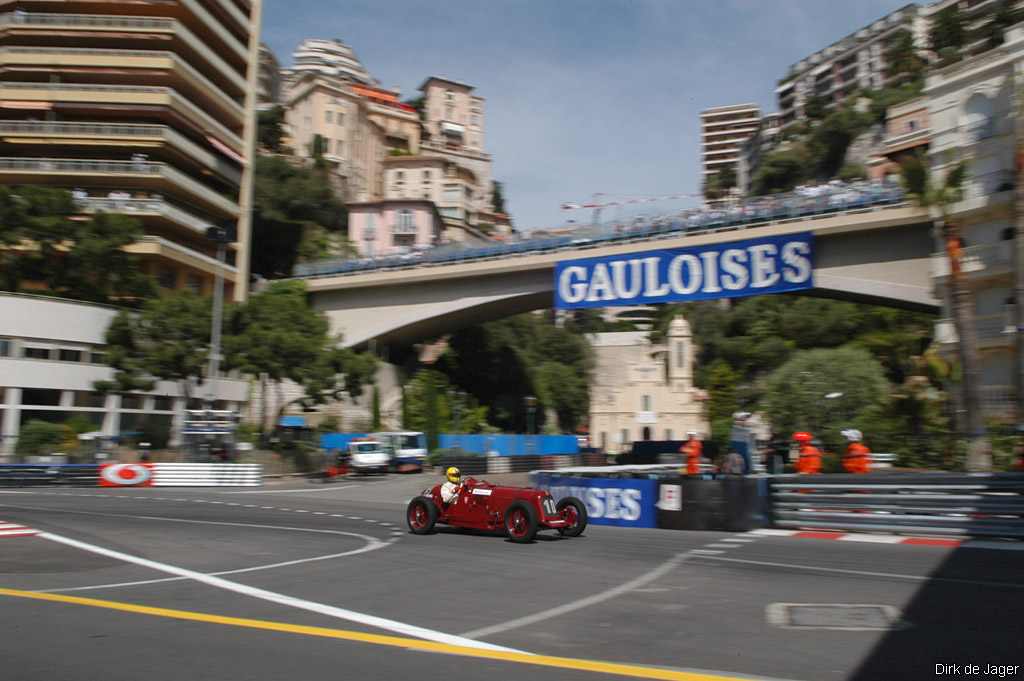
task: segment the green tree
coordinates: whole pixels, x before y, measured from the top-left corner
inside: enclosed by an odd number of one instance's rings
[[[201,384],[209,349],[212,305],[210,298],[197,298],[183,291],[169,297],[147,301],[139,312],[122,311],[112,321],[106,332],[107,351],[105,362],[115,369],[114,381],[95,381],[95,388],[102,392],[128,392],[152,389],[155,380],[177,381],[186,399],[192,395],[192,386]]]
[[[283,151],[281,143],[284,136],[284,109],[279,104],[269,109],[257,113],[257,144],[263,149],[271,153],[279,153]]]
[[[726,196],[732,188],[736,187],[737,180],[735,169],[731,166],[726,166],[721,168],[715,173],[709,176],[704,188],[704,193],[707,198],[712,199],[717,199]]]
[[[1001,0],[991,11],[988,21],[982,26],[980,33],[986,40],[984,49],[991,49],[1004,43],[1006,29],[1020,22],[1024,17],[1024,11],[1014,9],[1015,3],[1010,0]]]
[[[303,387],[304,395],[291,402],[281,404],[279,412],[294,402],[309,406],[338,398],[343,391],[355,396],[361,394],[362,386],[370,381],[376,369],[376,360],[371,353],[357,353],[339,346],[340,340],[329,337],[327,317],[309,306],[304,281],[272,282],[267,290],[248,299],[245,303],[230,307],[225,316],[223,346],[225,367],[234,368],[254,376],[264,376],[279,392],[284,380],[291,380]],[[264,411],[261,420],[262,431],[267,432],[267,387],[264,383],[261,388]]]
[[[789,191],[805,180],[806,175],[805,166],[805,160],[796,149],[779,149],[765,155],[760,167],[755,174],[753,185],[753,194],[758,195],[764,195]]]
[[[371,406],[371,429],[378,432],[381,428],[381,415],[380,396],[378,387],[374,386],[372,391]]]
[[[936,52],[940,52],[945,48],[954,48],[958,50],[963,46],[967,39],[967,32],[958,5],[954,3],[941,10],[934,15],[931,27],[928,34],[931,49]]]
[[[769,380],[767,394],[763,404],[775,432],[787,433],[799,429],[806,429],[822,439],[832,451],[837,451],[842,439],[839,433],[841,429],[857,425],[866,417],[870,410],[883,404],[887,397],[889,385],[879,364],[864,349],[847,346],[833,349],[819,348],[799,353],[774,372]]]
[[[914,40],[913,34],[908,30],[901,32],[888,43],[885,50],[886,74],[889,78],[899,77],[898,84],[906,83],[915,81],[921,78],[926,68],[926,62],[919,56]]]
[[[53,453],[62,443],[75,436],[74,432],[65,424],[53,423],[37,419],[30,419],[20,430],[15,450],[19,457],[46,455]]]
[[[967,465],[969,471],[988,471],[991,466],[988,436],[982,411],[977,331],[972,298],[962,272],[963,244],[958,223],[949,215],[949,206],[962,198],[962,188],[967,178],[967,166],[963,161],[950,166],[941,185],[932,180],[930,168],[920,155],[904,159],[900,167],[901,178],[909,196],[921,206],[937,208],[941,215],[936,225],[942,234],[950,267],[949,294],[954,321],[959,340],[958,345],[963,374],[962,381],[967,434],[969,438]]]
[[[804,113],[808,119],[816,121],[823,120],[828,114],[831,101],[827,96],[815,93],[807,97],[804,106]]]
[[[708,381],[708,399],[706,409],[706,417],[711,421],[729,418],[739,408],[739,386],[742,378],[732,366],[722,359],[718,359],[710,366],[710,375]]]
[[[505,214],[506,212],[504,193],[504,187],[503,183],[496,181],[492,181],[492,201],[495,213]]]

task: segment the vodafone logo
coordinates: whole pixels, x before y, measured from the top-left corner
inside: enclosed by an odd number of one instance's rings
[[[99,478],[99,486],[151,486],[152,472],[151,464],[119,463],[120,464],[105,464],[100,467]]]

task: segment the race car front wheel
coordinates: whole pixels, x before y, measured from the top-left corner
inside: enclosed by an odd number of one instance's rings
[[[431,499],[421,496],[413,499],[409,504],[407,508],[407,522],[411,532],[415,534],[422,535],[430,533],[433,529],[437,518],[437,508]]]
[[[562,536],[573,537],[580,536],[586,527],[588,519],[586,508],[584,504],[580,499],[573,497],[567,497],[558,501],[556,508],[563,516],[566,521],[566,525],[557,529]]]
[[[511,540],[518,543],[526,543],[532,541],[538,530],[538,517],[536,511],[530,504],[520,500],[509,505],[504,516],[504,522],[505,528]]]

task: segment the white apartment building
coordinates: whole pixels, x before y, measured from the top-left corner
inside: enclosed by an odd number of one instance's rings
[[[761,109],[752,103],[707,109],[701,112],[701,186],[705,187],[709,179],[723,169],[727,167],[739,172],[740,152],[745,142],[760,129]]]
[[[984,410],[987,418],[1013,420],[1020,373],[1021,352],[1017,306],[1014,293],[1015,277],[1021,276],[1021,236],[1015,236],[1013,220],[1015,142],[1021,125],[1019,95],[1024,79],[1024,24],[1019,24],[1006,32],[1006,41],[1000,46],[932,73],[927,79],[924,95],[929,98],[928,118],[931,129],[930,162],[935,179],[940,182],[953,164],[966,161],[969,175],[963,200],[950,207],[951,218],[958,221],[964,242],[964,275],[972,295],[979,346],[979,358]],[[948,302],[949,261],[941,240],[937,240],[931,271],[938,296],[947,301],[945,318],[937,327],[937,337],[948,359],[956,360],[957,339]]]
[[[775,90],[783,130],[804,119],[804,103],[813,95],[825,96],[833,106],[838,106],[859,88],[880,89],[887,84],[885,52],[887,45],[903,31],[911,31],[918,47],[927,45],[927,21],[919,15],[920,8],[914,4],[909,4],[792,65]]]

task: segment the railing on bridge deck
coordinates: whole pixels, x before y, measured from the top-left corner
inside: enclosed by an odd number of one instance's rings
[[[544,238],[488,244],[450,244],[382,258],[338,258],[295,266],[295,278],[315,278],[390,269],[403,269],[529,255],[555,251],[588,249],[613,243],[653,240],[686,234],[713,233],[816,218],[831,215],[852,214],[906,204],[904,189],[883,183],[857,183],[814,196],[794,192],[746,200],[731,206],[709,209],[696,209],[625,224],[620,221],[611,221],[597,225],[577,228],[571,232]]]

